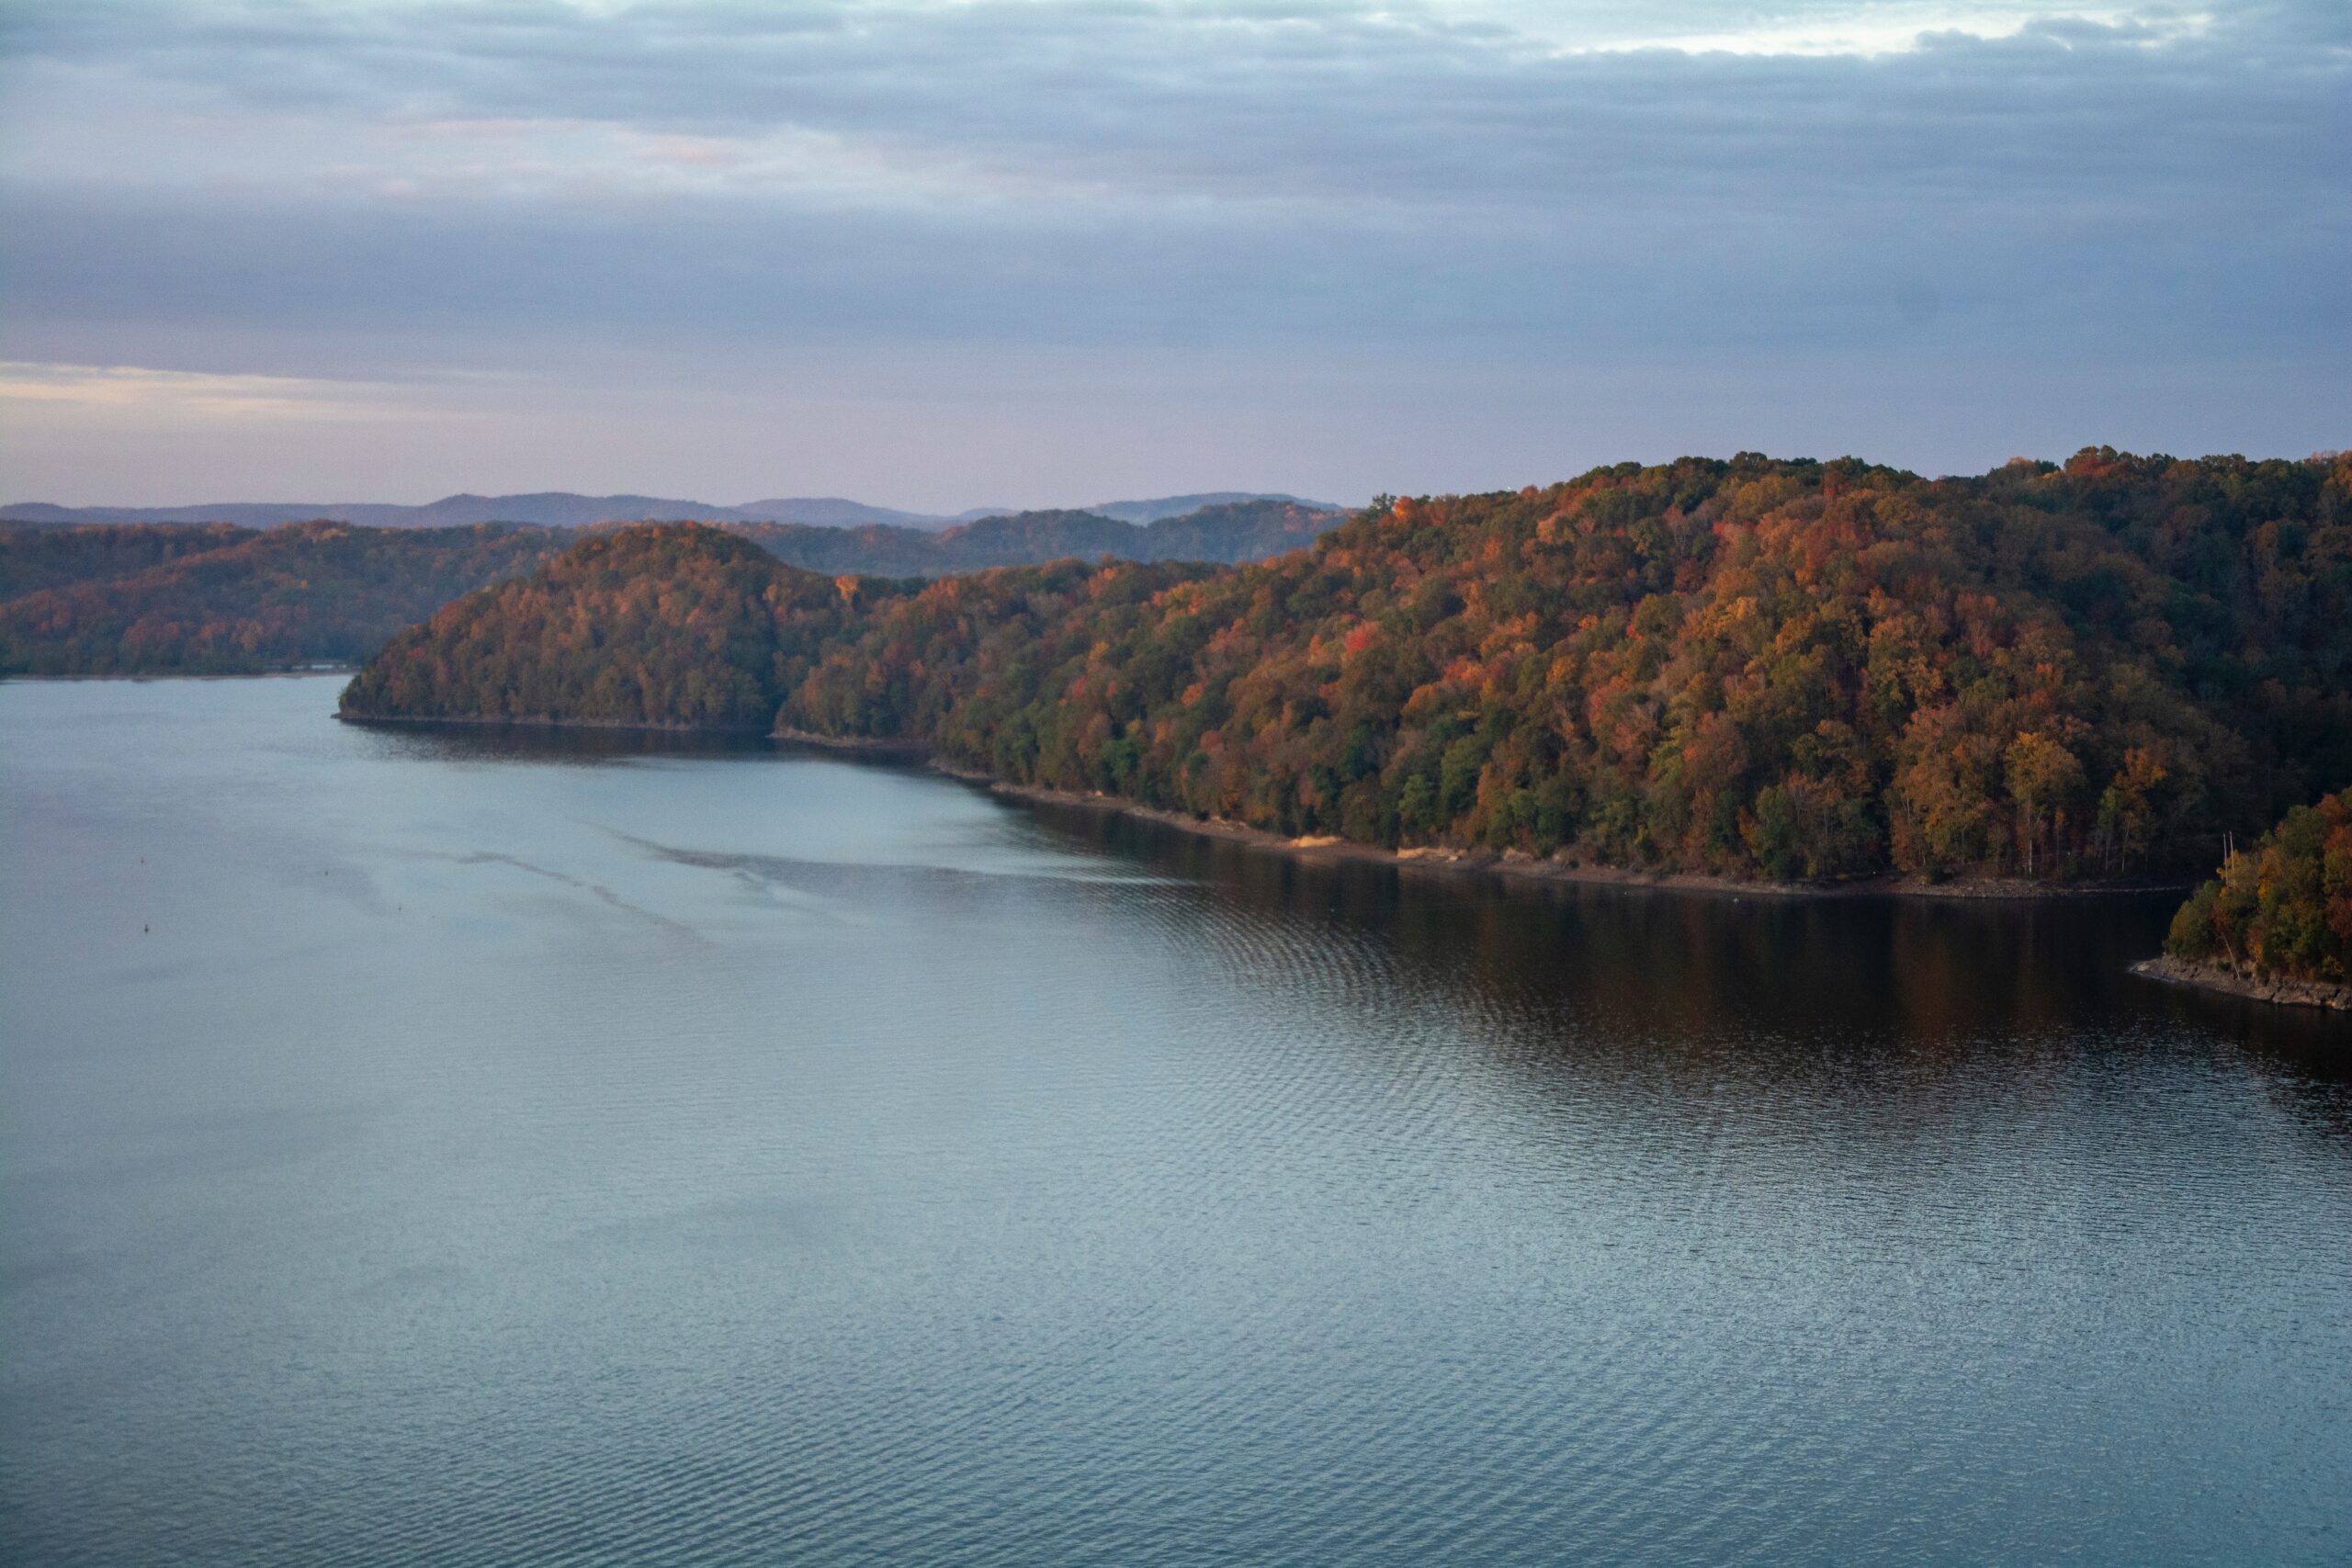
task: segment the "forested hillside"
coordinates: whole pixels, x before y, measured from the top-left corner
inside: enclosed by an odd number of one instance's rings
[[[2340,984],[2352,979],[2352,787],[2307,807],[2297,807],[2251,850],[2228,856],[2218,877],[2203,884],[2175,916],[2166,950],[2175,956],[2247,976]]]
[[[1983,478],[1933,480],[1862,464],[1736,459],[1608,468],[1544,490],[1379,503],[1303,553],[1242,569],[1069,565],[955,577],[912,592],[861,592],[804,675],[780,684],[779,723],[834,736],[917,739],[1013,782],[1094,790],[1286,834],[1337,834],[1369,844],[1458,846],[1737,877],[1992,874],[2043,879],[2170,873],[2212,862],[2223,829],[2250,832],[2352,775],[2352,459],[2180,461],[2091,449],[2062,467],[2017,462]],[[354,714],[494,713],[532,636],[473,624],[502,614],[492,594],[449,609],[399,656],[447,670],[439,684],[354,683]],[[629,632],[582,654],[627,669]],[[503,649],[493,668],[462,650]]]
[[[0,525],[0,673],[246,672],[309,662],[355,662],[450,598],[527,570],[582,536],[575,532],[505,526],[392,529],[313,522],[259,531],[220,525]],[[1285,502],[1262,501],[1215,506],[1142,527],[1085,513],[1033,513],[991,518],[941,532],[883,525],[848,528],[763,523],[724,525],[782,559],[822,572],[927,576],[1072,557],[1229,561],[1262,558],[1305,546],[1341,515]]]
[[[205,525],[116,525],[110,526],[0,525],[0,604],[44,589],[130,578],[165,562],[233,547],[258,536],[257,531],[222,524]]]
[[[458,594],[527,570],[560,551],[571,536],[532,528],[489,525],[434,529],[382,530],[312,522],[257,531],[221,525],[106,525],[0,528],[0,674],[243,673],[311,662],[357,663],[390,636]]]

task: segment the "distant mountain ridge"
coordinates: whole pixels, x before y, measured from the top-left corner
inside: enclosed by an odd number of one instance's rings
[[[935,530],[1021,512],[1012,507],[978,507],[950,516],[908,512],[837,497],[772,498],[729,507],[698,501],[630,494],[593,496],[560,491],[489,496],[463,492],[417,506],[369,502],[311,503],[228,502],[169,507],[65,507],[40,502],[0,505],[0,521],[60,525],[226,523],[243,527],[261,528],[322,519],[372,527],[438,527],[507,522],[549,527],[576,527],[608,522],[677,521],[781,524],[835,528],[879,525]],[[1108,502],[1083,509],[1094,514],[1138,525],[1221,504],[1266,500],[1327,513],[1341,509],[1286,495],[1227,491]]]

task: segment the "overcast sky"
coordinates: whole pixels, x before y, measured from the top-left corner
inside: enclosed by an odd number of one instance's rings
[[[827,492],[912,508],[1062,503],[1212,487],[1283,490],[1329,498],[1518,487],[1614,460],[1754,449],[1955,471],[2104,442],[2145,450],[2298,456],[2352,438],[2352,5],[1728,4],[965,0],[944,4],[271,4],[0,0],[0,499],[147,504],[233,499],[424,501],[454,491],[631,491],[724,502]]]

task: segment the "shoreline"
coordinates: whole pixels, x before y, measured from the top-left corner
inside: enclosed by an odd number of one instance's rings
[[[818,750],[872,760],[899,761],[913,764],[926,764],[943,773],[951,771],[932,760],[930,746],[921,741],[860,737],[833,737],[781,726],[767,731],[773,739]]]
[[[385,716],[338,711],[337,721],[359,724],[628,731],[670,735],[753,736],[868,761],[917,765],[1009,799],[1120,814],[1201,837],[1311,862],[1351,861],[1409,872],[1489,875],[1551,883],[1779,898],[1904,897],[1948,901],[2038,902],[2061,899],[2186,894],[2196,886],[2195,879],[2052,886],[2016,878],[1965,878],[1935,883],[1894,874],[1837,883],[1775,883],[1691,873],[1655,872],[1540,859],[1519,851],[1490,852],[1414,846],[1396,851],[1330,836],[1288,837],[1222,818],[1202,818],[1105,795],[1018,784],[938,757],[928,743],[915,740],[832,736],[789,728],[655,724],[503,716]]]
[[[398,716],[347,712],[339,707],[333,716],[339,723],[416,727],[445,727],[529,728],[538,730],[569,729],[691,736],[776,738],[773,730],[763,725],[723,726],[704,724],[672,724],[493,716]]]
[[[930,769],[1012,799],[1116,813],[1200,836],[1308,861],[1348,861],[1387,865],[1402,871],[1487,874],[1555,883],[1791,898],[1913,897],[1930,899],[2022,901],[2188,893],[2194,881],[2049,886],[2015,879],[1982,879],[1931,883],[1894,875],[1828,884],[1749,881],[1702,874],[1644,871],[1542,859],[1519,852],[1459,851],[1431,846],[1391,850],[1326,835],[1291,838],[1222,818],[1201,818],[1104,795],[1010,783],[987,773],[925,756]],[[827,737],[808,737],[816,745],[838,745]]]
[[[334,664],[319,666],[295,665],[252,671],[169,671],[43,672],[36,671],[0,671],[0,682],[72,682],[109,681],[137,682],[187,680],[207,681],[305,678],[356,674],[365,666],[360,664]]]
[[[2226,966],[2181,959],[2166,954],[2131,964],[2129,973],[2158,983],[2282,1006],[2315,1008],[2326,1011],[2352,1014],[2352,985],[2287,978],[2262,979],[2238,974]]]

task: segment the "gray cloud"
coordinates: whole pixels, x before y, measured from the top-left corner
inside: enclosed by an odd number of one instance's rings
[[[2267,154],[2266,186],[2342,179],[2346,143],[2309,134],[2346,125],[2352,28],[2340,6],[2235,7],[2202,30],[2050,19],[2000,40],[1946,36],[1913,52],[1875,59],[1634,53],[1558,54],[1526,35],[1413,11],[1346,5],[1162,6],[1071,0],[984,0],[957,6],[644,7],[594,13],[565,5],[198,8],[123,5],[17,6],[7,24],[14,71],[123,65],[147,79],[215,90],[255,113],[305,111],[409,123],[458,118],[579,119],[659,130],[734,135],[788,125],[1054,187],[1098,185],[1131,197],[1521,203],[1561,189],[1642,196],[1660,172],[1677,175],[1671,197],[1707,188],[1736,196],[1755,175],[1883,182],[1917,176],[2054,192],[2127,174],[2141,193],[2158,194]]]
[[[2015,17],[2006,37],[1942,33],[1887,52],[1710,52],[1620,44],[1737,31],[1747,7],[1619,5],[1566,17],[1333,3],[1171,5],[989,0],[966,5],[411,6],[18,4],[0,7],[0,336],[14,359],[205,358],[185,368],[306,375],[482,368],[601,343],[660,377],[762,353],[916,350],[978,375],[1005,354],[1094,350],[1136,361],[1223,350],[1240,367],[1399,354],[1528,368],[1558,362],[1684,367],[1694,381],[1767,379],[1775,359],[1826,356],[1863,376],[1888,355],[1986,372],[2054,357],[2145,377],[2265,362],[2340,418],[2352,394],[2329,349],[2352,329],[2352,13],[2334,3]],[[1799,11],[1790,35],[1841,28],[1847,13]],[[1662,440],[1677,400],[1658,393]]]

